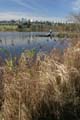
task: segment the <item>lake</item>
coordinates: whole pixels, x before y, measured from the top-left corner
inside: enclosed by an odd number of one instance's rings
[[[0,50],[3,49],[4,49],[8,50],[11,54],[13,56],[20,56],[20,55],[23,51],[27,49],[28,50],[35,49],[37,53],[38,52],[43,52],[47,53],[51,51],[53,48],[57,48],[63,51],[64,49],[64,48],[68,47],[68,44],[67,39],[63,38],[64,39],[53,37],[52,39],[48,37],[39,37],[37,36],[42,34],[43,35],[48,33],[43,32],[45,33],[41,32],[43,33],[39,32],[0,32]],[[4,52],[5,51],[0,51],[0,56],[4,57],[6,56]]]

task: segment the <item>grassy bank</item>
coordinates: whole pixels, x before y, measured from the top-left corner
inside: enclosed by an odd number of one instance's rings
[[[51,26],[44,24],[42,24],[42,27],[37,24],[33,25],[35,24],[30,25],[26,25],[12,24],[0,24],[0,32],[16,32],[14,31],[21,32],[49,32],[49,31],[51,28],[54,33],[54,31],[59,33],[55,35],[53,33],[53,38],[55,36],[56,37],[63,38],[67,37],[68,38],[76,38],[80,37],[80,36],[79,32],[74,31],[70,31],[69,29],[69,31],[63,30],[59,30],[59,28],[56,29],[53,25]],[[44,37],[46,36],[44,35],[43,35]]]
[[[17,31],[17,25],[0,25],[0,31],[7,31],[5,32],[10,31]]]
[[[67,38],[79,38],[80,36],[80,34],[77,32],[61,32],[57,34],[56,37],[62,38],[66,37]]]
[[[63,56],[58,50],[54,50],[48,55],[46,55],[42,53],[40,53],[36,56],[34,56],[34,52],[31,51],[31,53],[26,51],[22,54],[20,59],[17,62],[16,59],[12,60],[7,60],[5,63],[1,62],[0,63],[2,63],[0,68],[1,74],[0,73],[1,88],[0,86],[1,96],[1,108],[3,115],[4,120],[54,120],[79,120],[80,118],[80,43],[78,40],[77,42],[73,41],[72,43],[73,43],[71,47],[66,50],[65,50]]]

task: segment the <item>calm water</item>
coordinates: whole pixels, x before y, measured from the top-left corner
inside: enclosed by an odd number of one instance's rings
[[[45,33],[33,33],[29,32],[31,33],[27,32],[0,32],[0,49],[5,49],[9,51],[12,55],[13,57],[14,55],[19,56],[24,50],[29,49],[27,50],[35,49],[36,51],[37,52],[42,51],[47,53],[51,51],[53,48],[57,48],[61,50],[62,50],[68,46],[68,44],[67,40],[60,39],[58,38],[54,38],[50,39],[49,37],[38,37],[35,35],[42,34],[47,34]],[[5,56],[5,53],[2,51],[0,51],[0,55],[3,56]]]

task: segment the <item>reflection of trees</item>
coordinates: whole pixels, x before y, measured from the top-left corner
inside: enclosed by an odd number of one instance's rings
[[[32,40],[33,42],[33,36],[31,32],[29,35],[29,39],[28,37],[27,42],[29,44],[31,44]]]
[[[14,46],[15,44],[14,45],[14,40],[11,40],[11,45]]]
[[[5,46],[7,46],[7,41],[5,37]]]
[[[31,43],[29,38],[27,41],[28,45],[29,44]]]
[[[2,40],[0,38],[0,44],[2,44]]]

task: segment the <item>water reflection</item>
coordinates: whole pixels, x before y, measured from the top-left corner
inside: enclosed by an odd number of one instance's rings
[[[15,46],[14,41],[15,40],[11,40],[11,45],[14,46]]]
[[[55,47],[56,48],[65,49],[63,48],[67,47],[67,44],[69,43],[65,42],[67,40],[62,41],[62,40],[57,38],[43,37],[38,37],[34,34],[38,34],[37,33],[17,32],[0,32],[0,47],[1,47],[5,48],[9,50],[14,57],[14,54],[18,55],[17,56],[21,54],[22,51],[23,53],[23,50],[28,49],[28,50],[33,49],[35,48],[37,52],[41,51],[48,52]]]
[[[0,42],[2,45],[2,40],[0,38]]]
[[[7,42],[5,37],[4,42],[5,40],[5,46],[7,46]]]
[[[30,46],[31,41],[30,43],[30,38],[29,40],[28,38],[27,42]]]

